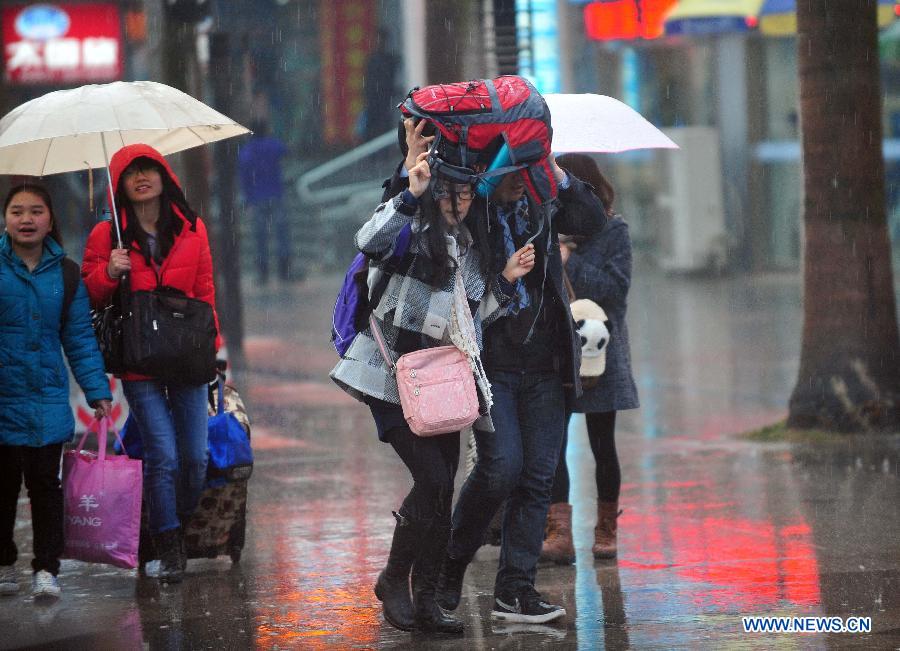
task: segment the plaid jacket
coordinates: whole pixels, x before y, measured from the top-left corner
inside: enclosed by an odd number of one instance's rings
[[[368,282],[369,288],[375,287],[384,271],[383,263],[390,258],[398,235],[405,225],[412,223],[412,236],[408,250],[395,267],[384,293],[373,313],[383,333],[386,345],[395,360],[404,353],[445,344],[449,341],[447,332],[453,298],[453,277],[441,289],[435,290],[427,281],[431,264],[426,239],[419,236],[425,228],[414,211],[397,197],[378,206],[370,220],[361,227],[355,237],[356,246],[371,259]],[[331,371],[330,377],[343,389],[362,402],[369,396],[399,405],[399,395],[396,382],[388,367],[371,332],[368,328],[358,334],[345,355]],[[461,226],[458,239],[447,235],[446,241],[449,255],[460,264],[469,304],[473,314],[478,344],[481,349],[483,328],[504,314],[512,298],[502,290],[498,277],[485,278],[480,268],[481,253],[474,247],[465,245],[471,243],[471,237],[465,226]],[[466,249],[461,256],[457,239],[461,241]]]

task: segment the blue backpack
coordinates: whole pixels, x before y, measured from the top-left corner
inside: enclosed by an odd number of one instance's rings
[[[398,234],[393,253],[387,262],[386,271],[381,277],[379,282],[373,289],[370,300],[367,281],[369,258],[361,252],[355,256],[346,273],[343,284],[338,294],[334,305],[331,336],[332,342],[338,354],[343,357],[358,333],[366,329],[371,311],[377,305],[386,289],[391,273],[407,251],[411,234],[411,226],[407,225]]]

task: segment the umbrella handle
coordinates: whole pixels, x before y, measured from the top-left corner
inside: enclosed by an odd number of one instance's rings
[[[114,191],[109,166],[109,157],[105,140],[105,134],[101,132],[100,136],[106,163],[106,168],[108,183],[110,202],[112,208],[113,222],[115,226],[117,241],[117,248],[123,248],[122,237],[121,231],[118,218],[117,209],[115,204]]]

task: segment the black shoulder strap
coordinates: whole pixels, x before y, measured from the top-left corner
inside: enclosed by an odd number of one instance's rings
[[[64,286],[63,303],[60,324],[60,331],[62,332],[66,325],[68,317],[69,309],[74,299],[77,290],[80,277],[80,268],[78,264],[68,257],[64,257],[62,261],[62,270]]]

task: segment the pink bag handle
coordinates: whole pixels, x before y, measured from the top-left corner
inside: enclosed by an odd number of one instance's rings
[[[370,314],[369,321],[371,331],[379,347],[385,361],[392,374],[396,374],[396,363],[392,356],[387,349],[383,339],[383,335],[375,317],[374,314]]]
[[[94,418],[81,438],[75,450],[76,455],[80,455],[85,444],[87,437],[90,432],[96,432],[98,443],[98,460],[102,462],[106,460],[106,452],[108,431],[112,431],[118,441],[121,448],[126,457],[128,456],[123,442],[118,432],[115,428],[112,420],[110,416],[105,416],[99,420]]]

